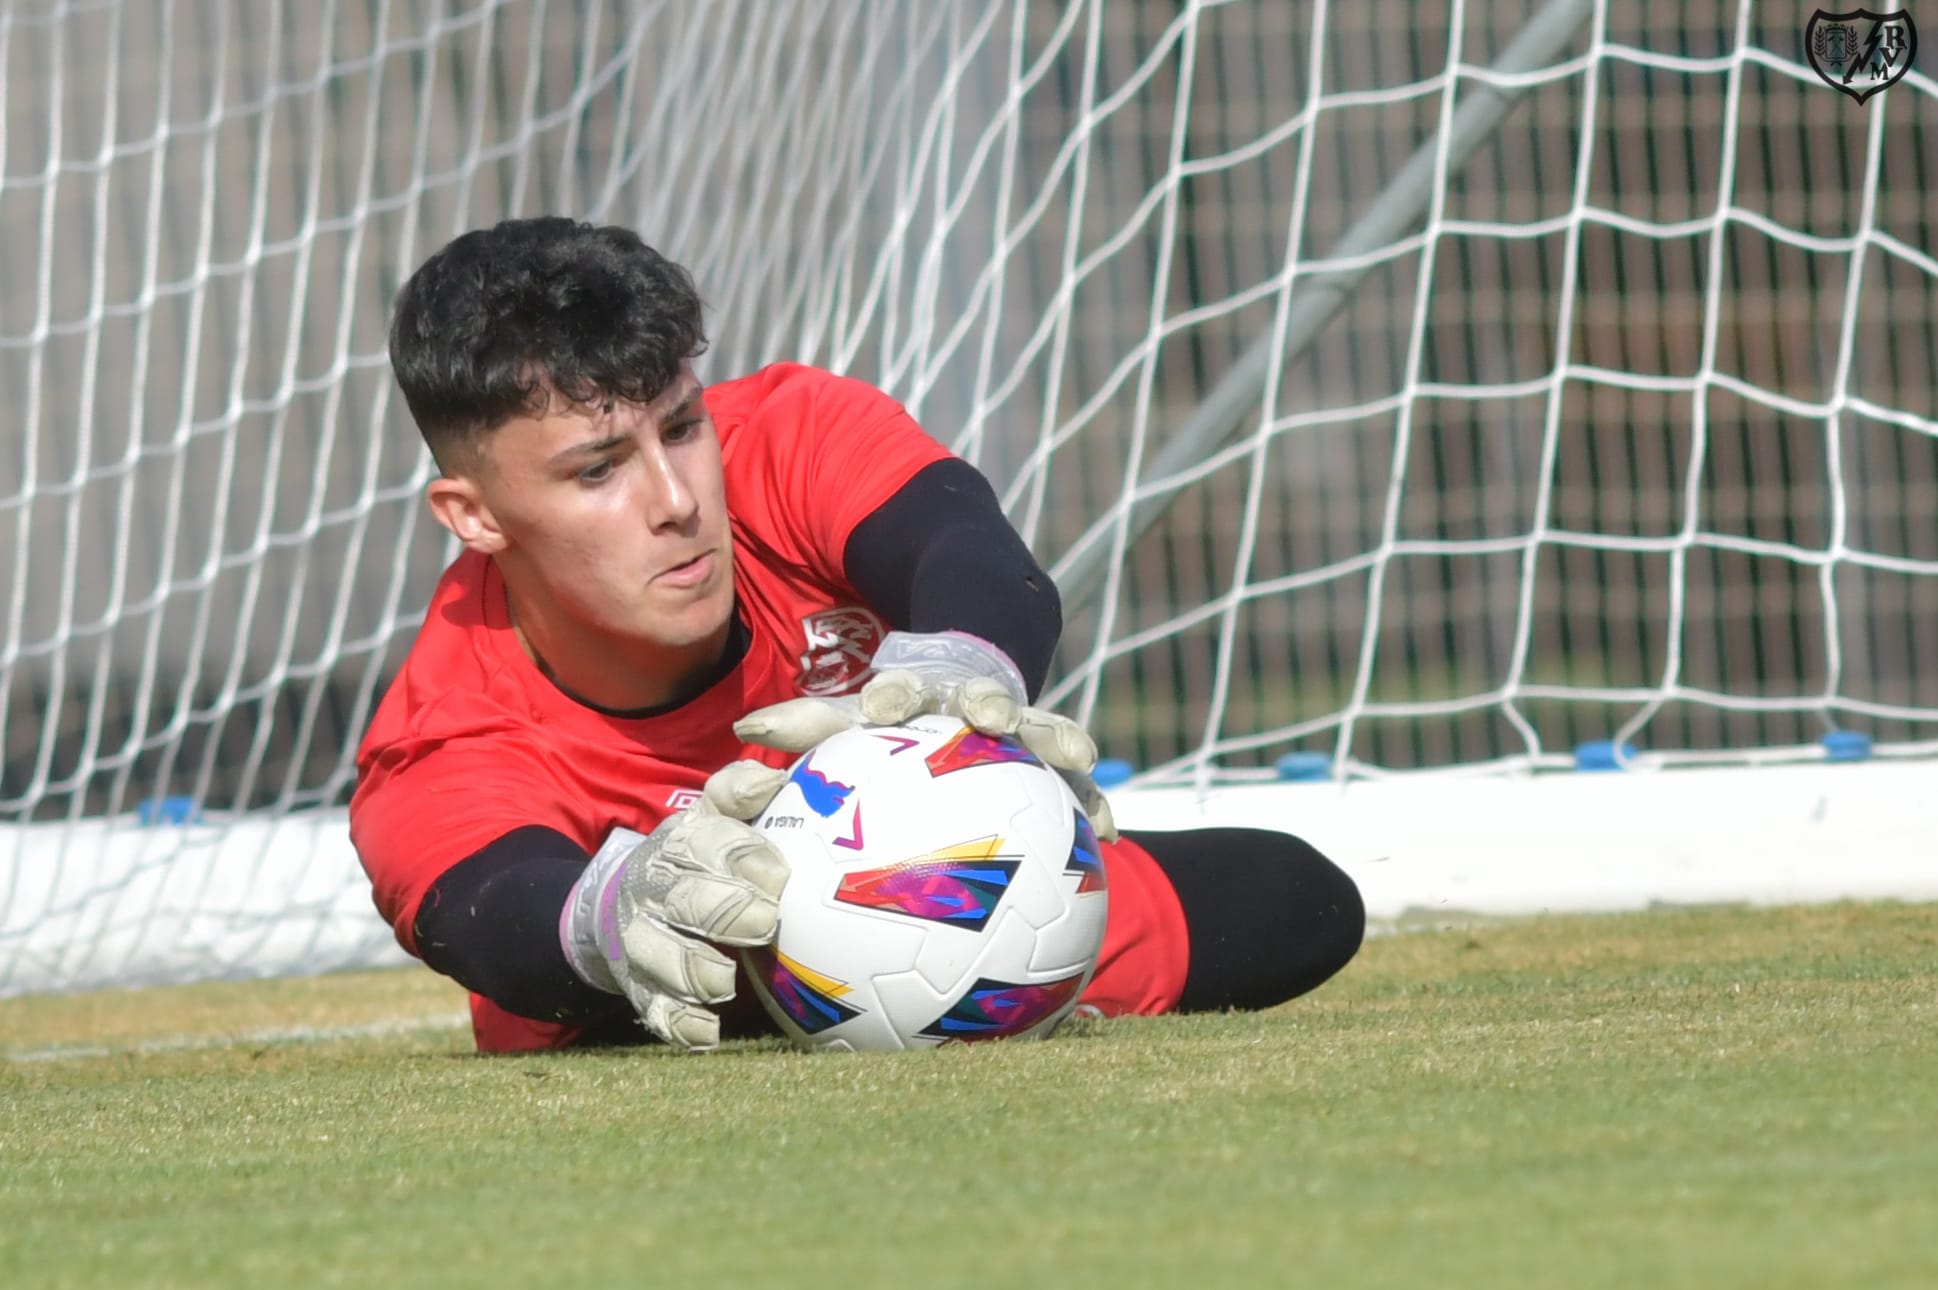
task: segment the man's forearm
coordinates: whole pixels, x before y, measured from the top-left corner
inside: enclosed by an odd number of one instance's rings
[[[417,946],[426,964],[514,1014],[549,1021],[585,1020],[626,1009],[625,1000],[587,984],[568,962],[559,938],[561,912],[589,858],[575,842],[553,829],[533,826],[508,833],[443,873],[426,893],[415,920]]]
[[[844,553],[844,568],[852,585],[893,627],[914,633],[964,631],[994,645],[1016,664],[1032,699],[1045,682],[1062,624],[1058,590],[1005,517],[989,483],[968,463],[952,458],[926,467],[853,529]]]

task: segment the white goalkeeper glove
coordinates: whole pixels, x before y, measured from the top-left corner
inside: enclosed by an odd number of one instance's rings
[[[1098,757],[1094,740],[1070,718],[1028,705],[1022,673],[998,647],[962,632],[927,633],[889,632],[872,660],[875,674],[856,696],[841,698],[798,698],[756,710],[735,723],[735,733],[744,741],[795,753],[807,751],[835,733],[861,725],[898,725],[926,712],[955,716],[985,735],[1014,737],[1068,781],[1099,838],[1112,841],[1117,835],[1108,803],[1090,776]]]
[[[770,943],[777,930],[778,900],[790,870],[783,855],[745,821],[756,818],[786,781],[788,773],[749,762],[735,762],[709,778],[698,804],[663,821],[649,835],[615,828],[586,868],[561,915],[560,938],[566,957],[581,978],[596,988],[624,995],[649,1031],[673,1047],[700,1052],[718,1047],[721,1020],[713,1009],[733,997],[735,963],[715,945],[742,947]]]

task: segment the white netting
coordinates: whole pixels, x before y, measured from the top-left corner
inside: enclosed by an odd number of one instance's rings
[[[1188,778],[1263,773],[1286,752],[1320,753],[1340,772],[1559,763],[1583,740],[1622,740],[1669,761],[1792,755],[1832,728],[1869,734],[1885,752],[1928,752],[1937,724],[1938,489],[1938,260],[1933,259],[1934,81],[1918,71],[1859,107],[1803,64],[1800,17],[1767,6],[1133,0],[762,0],[69,2],[0,7],[0,374],[15,426],[0,448],[0,801],[0,846],[0,991],[152,975],[139,954],[185,943],[195,973],[262,971],[271,940],[318,968],[361,958],[386,935],[371,925],[333,814],[313,847],[276,824],[346,800],[356,736],[406,648],[448,545],[421,511],[427,461],[387,380],[384,311],[401,278],[452,234],[511,214],[560,211],[627,223],[694,270],[712,307],[710,377],[794,357],[874,378],[989,473],[1066,591],[1067,634],[1052,697],[1090,722],[1107,752]],[[142,829],[135,812],[162,799],[208,819],[195,829]]]

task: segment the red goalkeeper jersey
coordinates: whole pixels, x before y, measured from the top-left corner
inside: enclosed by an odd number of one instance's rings
[[[720,439],[733,551],[735,597],[750,643],[738,666],[695,699],[661,715],[625,718],[586,707],[556,688],[527,656],[511,628],[503,582],[490,559],[467,551],[442,576],[404,666],[384,697],[358,753],[359,782],[350,809],[351,839],[372,882],[375,902],[406,950],[416,955],[413,926],[423,896],[442,873],[503,835],[531,825],[554,828],[592,853],[615,826],[645,832],[692,801],[711,771],[744,756],[783,766],[788,754],[739,742],[730,725],[748,711],[803,694],[840,694],[857,688],[888,625],[862,603],[843,573],[843,554],[852,529],[926,466],[949,455],[894,400],[863,383],[798,365],[779,365],[707,388],[704,398]],[[1123,842],[1103,848],[1112,895],[1104,958],[1086,998],[1108,1011],[1156,1011],[1173,1005],[1183,984],[1185,944],[1182,915],[1161,870],[1138,847]],[[481,1049],[562,1047],[579,1027],[520,1018],[474,996],[472,1013]]]

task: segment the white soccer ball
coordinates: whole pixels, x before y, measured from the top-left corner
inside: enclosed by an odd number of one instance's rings
[[[1095,968],[1104,933],[1107,897],[1098,842],[1067,784],[1016,741],[980,735],[954,718],[925,716],[900,727],[864,727],[832,736],[803,757],[756,826],[783,852],[793,869],[781,899],[776,943],[742,954],[748,974],[769,1014],[799,1046],[822,1049],[877,1050],[927,1047],[951,1041],[1046,1036],[1071,1012]]]

